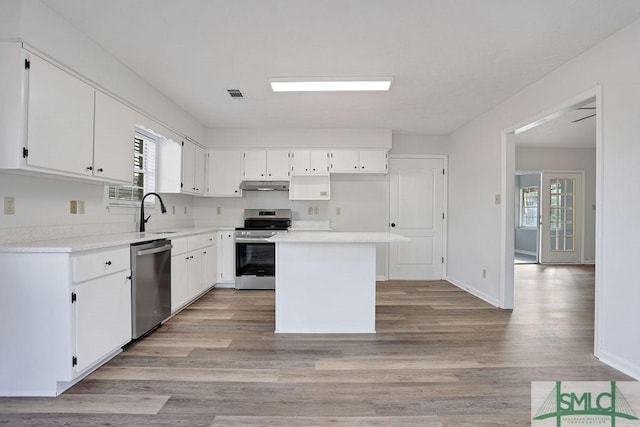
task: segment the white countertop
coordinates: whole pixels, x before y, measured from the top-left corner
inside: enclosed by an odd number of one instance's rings
[[[269,238],[269,241],[277,243],[396,243],[409,241],[409,238],[388,232],[337,232],[315,231],[306,232],[304,231],[290,231],[286,233],[281,233]]]
[[[159,239],[168,239],[228,229],[228,227],[188,227],[186,228],[178,228],[167,230],[150,230],[145,233],[135,232],[86,236],[70,238],[18,243],[0,246],[0,253],[22,253],[55,252],[64,253],[99,249]]]

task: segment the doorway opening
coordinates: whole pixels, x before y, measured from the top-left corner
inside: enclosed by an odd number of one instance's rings
[[[600,226],[596,219],[596,200],[601,200],[602,161],[601,150],[601,106],[600,87],[589,91],[503,132],[503,192],[505,199],[502,212],[503,226],[503,247],[502,258],[503,266],[501,304],[502,308],[514,308],[514,293],[516,261],[516,250],[533,253],[531,260],[551,268],[551,264],[595,264],[597,240]],[[538,175],[538,229],[533,228],[532,212],[524,212],[523,208],[535,205],[532,188],[529,203],[523,201],[522,188],[536,187],[522,182],[525,175]],[[537,234],[536,245],[523,249],[521,236],[516,236],[516,228],[523,224],[530,227]],[[599,271],[595,270],[595,319],[597,319]],[[594,346],[597,357],[598,327],[594,324]]]

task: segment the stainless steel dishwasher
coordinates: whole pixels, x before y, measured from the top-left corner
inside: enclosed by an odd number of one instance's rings
[[[132,339],[140,338],[169,317],[171,313],[171,251],[172,245],[170,241],[165,239],[150,241],[131,245],[132,295]]]

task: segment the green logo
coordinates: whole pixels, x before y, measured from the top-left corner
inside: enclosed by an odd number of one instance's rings
[[[596,417],[602,421],[610,419],[610,426],[615,427],[617,418],[629,420],[638,420],[631,406],[614,381],[609,382],[610,387],[604,390],[578,392],[574,391],[563,391],[561,381],[556,381],[554,386],[532,419],[541,420],[556,418],[556,427],[561,427],[563,417],[571,417],[571,424],[581,423],[587,423],[591,424]]]

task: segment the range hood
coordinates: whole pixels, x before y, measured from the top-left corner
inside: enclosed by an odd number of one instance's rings
[[[242,181],[240,185],[240,189],[247,191],[289,191],[289,181],[281,180],[283,181]]]

